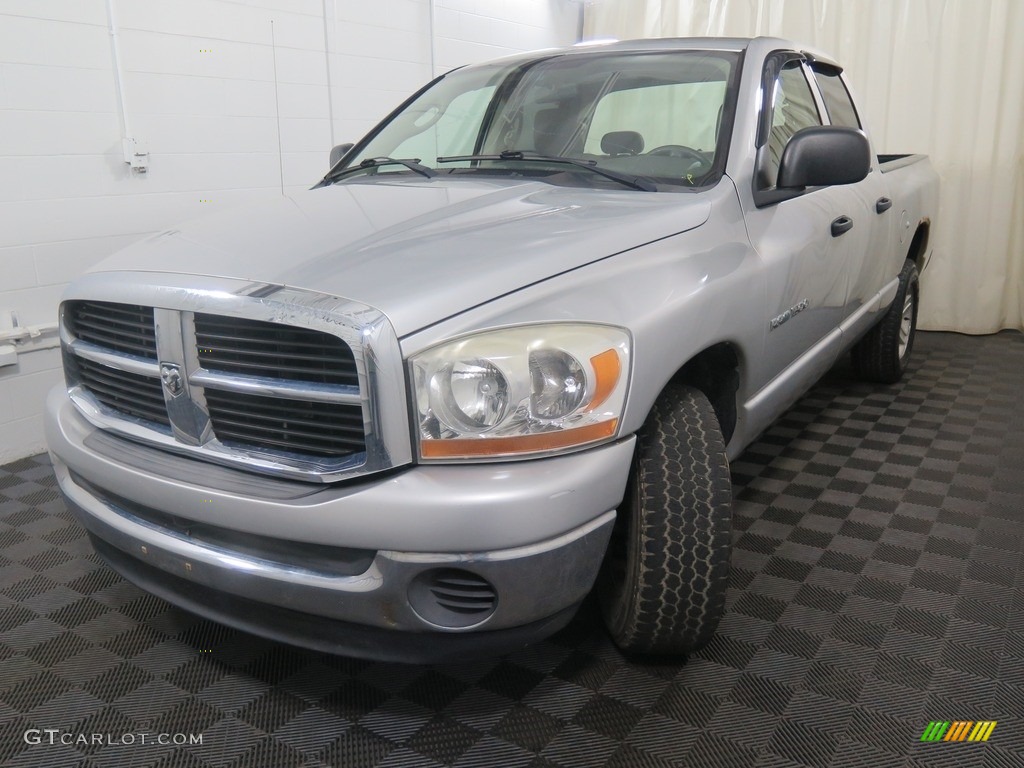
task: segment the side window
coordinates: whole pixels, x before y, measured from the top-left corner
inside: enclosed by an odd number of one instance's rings
[[[844,127],[861,128],[857,114],[851,98],[841,78],[839,70],[826,65],[816,64],[813,68],[816,80],[828,113],[831,124]]]
[[[771,99],[771,125],[758,184],[763,188],[775,186],[780,161],[786,145],[791,137],[801,129],[822,124],[810,86],[798,61],[792,61],[784,66],[775,82]]]

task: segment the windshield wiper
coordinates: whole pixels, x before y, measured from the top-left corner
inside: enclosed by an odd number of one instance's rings
[[[396,164],[401,165],[427,178],[431,178],[437,175],[435,171],[420,164],[420,158],[405,158],[377,157],[364,159],[357,165],[344,168],[331,172],[324,178],[323,183],[331,183],[351,173],[373,169],[383,166]]]
[[[605,177],[637,190],[653,192],[658,190],[651,181],[643,177],[629,175],[605,169],[599,166],[596,161],[567,157],[541,155],[515,150],[507,150],[499,154],[487,155],[486,154],[442,157],[437,158],[437,163],[443,163],[465,161],[514,161],[560,163],[571,165],[587,170]]]

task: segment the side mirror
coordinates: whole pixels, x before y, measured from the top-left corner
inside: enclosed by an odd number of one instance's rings
[[[330,167],[333,168],[337,163],[354,145],[352,142],[340,144],[332,148],[330,155]]]
[[[816,126],[803,129],[795,133],[786,145],[781,158],[778,175],[777,189],[849,184],[861,181],[868,175],[871,163],[870,146],[865,134],[861,130],[836,126]]]

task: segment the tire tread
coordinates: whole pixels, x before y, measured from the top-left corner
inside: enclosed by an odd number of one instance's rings
[[[679,654],[694,651],[709,642],[723,613],[731,550],[731,483],[724,443],[715,414],[707,398],[698,389],[672,386],[661,395],[638,437],[635,477],[638,508],[632,522],[637,526],[631,589],[621,592],[613,608],[606,612],[614,639],[626,651],[649,654]]]

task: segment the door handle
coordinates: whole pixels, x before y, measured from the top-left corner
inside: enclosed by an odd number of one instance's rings
[[[892,207],[892,200],[886,197],[880,197],[876,202],[875,209],[878,214],[883,213],[888,210]]]
[[[853,220],[848,216],[844,215],[835,219],[831,224],[831,235],[834,237],[838,237],[853,228]]]

